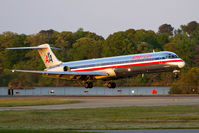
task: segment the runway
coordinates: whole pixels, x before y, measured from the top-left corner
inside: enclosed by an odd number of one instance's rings
[[[108,107],[114,107],[133,106],[157,106],[176,105],[199,105],[199,96],[69,96],[71,97],[63,96],[53,96],[53,98],[57,98],[67,100],[74,100],[81,101],[81,103],[68,104],[56,105],[52,105],[34,106],[30,106],[10,107],[0,107],[0,111],[7,110],[40,110],[59,109],[69,109],[88,108]],[[32,99],[37,98],[35,99],[42,98],[52,98],[52,96],[32,96],[24,97],[20,96],[18,97],[0,97],[3,98],[34,98]]]

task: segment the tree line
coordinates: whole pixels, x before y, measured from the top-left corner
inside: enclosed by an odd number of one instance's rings
[[[101,36],[89,31],[85,31],[81,28],[74,32],[67,31],[59,32],[51,29],[49,30],[41,30],[39,33],[30,35],[13,33],[14,32],[5,32],[0,35],[0,86],[15,86],[15,88],[34,86],[63,86],[78,85],[78,84],[68,81],[50,78],[46,78],[36,74],[18,73],[13,73],[9,70],[16,69],[43,70],[45,67],[36,50],[7,50],[4,48],[13,47],[19,47],[36,46],[41,44],[48,43],[53,47],[57,47],[62,49],[62,51],[53,50],[55,53],[58,59],[62,61],[71,61],[104,57],[123,55],[152,52],[153,50],[157,51],[171,51],[175,53],[186,62],[186,67],[182,70],[180,78],[178,80],[174,79],[172,73],[162,73],[148,74],[143,77],[140,75],[130,78],[118,80],[118,85],[123,86],[168,86],[172,85],[171,93],[193,93],[193,88],[195,94],[199,90],[198,86],[199,78],[193,75],[198,72],[199,62],[199,23],[195,21],[192,21],[185,25],[181,25],[179,29],[175,29],[169,24],[164,24],[160,26],[158,32],[142,29],[137,30],[133,29],[129,29],[125,31],[121,31],[111,34],[105,39]],[[186,81],[187,91],[180,91],[178,86],[182,85]],[[101,86],[103,85],[103,81],[97,81],[95,85]],[[192,85],[191,89],[187,89],[191,85]]]

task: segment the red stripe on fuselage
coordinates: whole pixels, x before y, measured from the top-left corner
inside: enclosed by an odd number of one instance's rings
[[[137,66],[146,65],[159,64],[173,62],[183,62],[183,60],[170,60],[168,61],[163,61],[149,62],[140,63],[132,64],[119,65],[111,66],[104,66],[96,68],[87,68],[79,70],[73,70],[70,72],[77,72],[90,71],[99,70],[106,69],[115,68],[128,67]]]

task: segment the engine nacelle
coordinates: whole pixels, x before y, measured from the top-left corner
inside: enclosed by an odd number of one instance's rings
[[[70,68],[68,66],[64,66],[63,69],[64,72],[70,72]]]
[[[70,72],[70,68],[67,66],[57,66],[59,67],[49,68],[51,69],[46,69],[46,71],[52,71],[65,72]]]

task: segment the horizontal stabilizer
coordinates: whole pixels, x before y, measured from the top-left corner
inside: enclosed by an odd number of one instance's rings
[[[6,48],[7,49],[11,50],[24,49],[44,49],[49,47],[40,47],[36,46],[34,47],[20,47]]]
[[[62,63],[62,62],[57,59],[55,55],[51,49],[56,49],[60,50],[60,48],[54,48],[49,46],[51,45],[47,44],[41,44],[43,45],[28,47],[19,47],[7,48],[5,49],[12,50],[25,50],[36,49],[39,53],[44,63],[47,68],[50,67],[58,65]]]
[[[83,75],[98,76],[107,76],[108,74],[107,73],[99,72],[65,72],[51,71],[38,71],[24,70],[12,70],[12,72],[23,72],[32,73],[47,74],[62,75]]]
[[[6,48],[6,49],[10,50],[14,50],[27,49],[44,49],[48,48],[48,47],[42,46],[43,47],[35,46],[33,47],[20,47]],[[55,49],[60,50],[60,48],[49,47],[51,48],[51,49]]]

